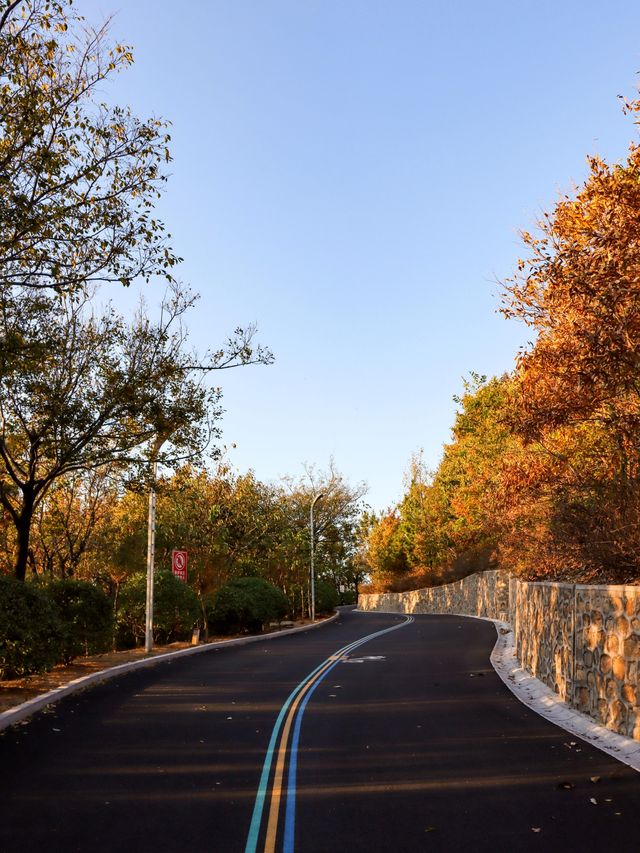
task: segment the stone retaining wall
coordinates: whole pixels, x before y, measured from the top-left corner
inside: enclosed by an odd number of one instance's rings
[[[518,658],[523,667],[557,693],[565,702],[616,732],[640,740],[640,586],[596,586],[555,583],[523,583],[501,571],[487,571],[445,586],[407,592],[359,596],[359,609],[409,613],[453,613],[488,617],[510,622],[513,627]]]
[[[472,575],[460,581],[443,586],[398,593],[359,595],[358,608],[362,610],[375,610],[387,612],[425,614],[452,613],[489,617],[508,621],[509,605],[509,575],[505,572],[494,570]]]

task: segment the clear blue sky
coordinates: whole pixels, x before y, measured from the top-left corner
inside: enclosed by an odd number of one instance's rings
[[[325,466],[330,456],[349,480],[369,483],[369,504],[380,510],[401,497],[403,474],[411,453],[423,447],[426,463],[435,468],[449,434],[463,375],[509,371],[527,330],[498,316],[497,279],[510,275],[519,254],[518,229],[531,226],[538,214],[583,177],[588,152],[621,160],[636,129],[621,113],[617,95],[635,96],[640,66],[640,2],[541,1],[531,2],[433,2],[413,0],[195,0],[182,4],[161,0],[76,0],[76,8],[94,22],[114,12],[113,35],[135,46],[136,65],[109,90],[109,97],[173,121],[172,176],[159,209],[185,262],[179,275],[203,295],[190,323],[194,344],[214,347],[234,326],[257,321],[260,339],[275,351],[276,365],[224,372],[224,443],[237,443],[229,458],[241,471],[252,467],[262,480],[300,472],[303,461]]]

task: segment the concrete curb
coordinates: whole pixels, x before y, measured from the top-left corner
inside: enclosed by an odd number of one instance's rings
[[[593,719],[570,707],[552,690],[525,670],[517,659],[513,631],[510,624],[500,620],[466,614],[451,613],[447,614],[415,614],[420,615],[448,615],[463,618],[477,619],[493,623],[497,632],[497,639],[490,657],[491,664],[498,675],[515,697],[533,711],[569,733],[610,755],[640,773],[640,742],[616,733],[597,723]],[[355,611],[363,614],[383,611]]]
[[[240,646],[252,643],[273,640],[281,637],[316,629],[332,622],[339,617],[341,613],[337,612],[329,618],[316,623],[262,635],[255,635],[235,639],[218,641],[134,661],[122,664],[78,678],[60,687],[36,697],[0,714],[0,731],[24,720],[51,704],[55,703],[67,696],[85,689],[91,686],[138,669],[192,655],[232,646]]]
[[[495,625],[498,637],[491,655],[491,663],[502,681],[521,702],[546,719],[573,735],[608,754],[640,773],[640,742],[614,732],[566,704],[555,692],[525,670],[517,659],[513,631],[509,623],[486,618]]]

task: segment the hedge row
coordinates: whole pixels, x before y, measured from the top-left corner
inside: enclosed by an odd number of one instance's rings
[[[25,583],[8,576],[0,576],[0,678],[11,678],[44,671],[61,662],[67,663],[78,655],[104,651],[110,647],[113,635],[113,620],[110,600],[101,590],[88,583],[71,580],[58,581],[43,587],[33,583]]]
[[[9,576],[0,576],[0,679],[19,677],[32,673],[45,671],[60,663],[68,663],[76,657],[108,651],[116,645],[120,648],[129,648],[144,641],[145,625],[146,579],[144,575],[134,575],[122,586],[117,621],[114,621],[112,601],[101,589],[89,583],[70,579],[44,584],[18,581]],[[154,585],[154,641],[160,644],[190,638],[193,627],[199,623],[201,610],[196,593],[169,572],[157,572]]]
[[[89,583],[70,579],[44,584],[18,581],[9,576],[0,576],[0,680],[48,670],[58,663],[68,663],[76,657],[103,652],[115,648],[129,648],[145,641],[146,575],[141,573],[132,575],[123,585],[118,596],[117,618],[114,622],[112,601],[101,589]],[[202,627],[205,617],[210,629],[223,634],[261,631],[268,622],[281,620],[289,610],[289,603],[281,590],[262,578],[246,577],[233,579],[223,586],[213,599],[202,605],[193,589],[166,571],[156,573],[154,584],[154,642],[160,644],[189,639],[194,628]],[[316,586],[316,609],[318,613],[332,611],[339,600],[334,587],[320,580]]]
[[[256,577],[242,577],[233,579],[222,587],[207,607],[207,619],[210,626],[216,631],[222,633],[241,633],[245,631],[254,632],[261,631],[265,624],[283,619],[289,609],[288,601],[281,590],[262,578]]]

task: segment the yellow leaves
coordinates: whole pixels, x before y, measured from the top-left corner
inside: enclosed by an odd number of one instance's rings
[[[131,47],[121,44],[117,44],[114,49],[112,53],[116,56],[122,61],[126,64],[133,64],[134,59]]]
[[[126,128],[122,124],[118,123],[114,123],[111,125],[111,129],[115,135],[117,139],[121,141],[125,139],[126,133]]]

